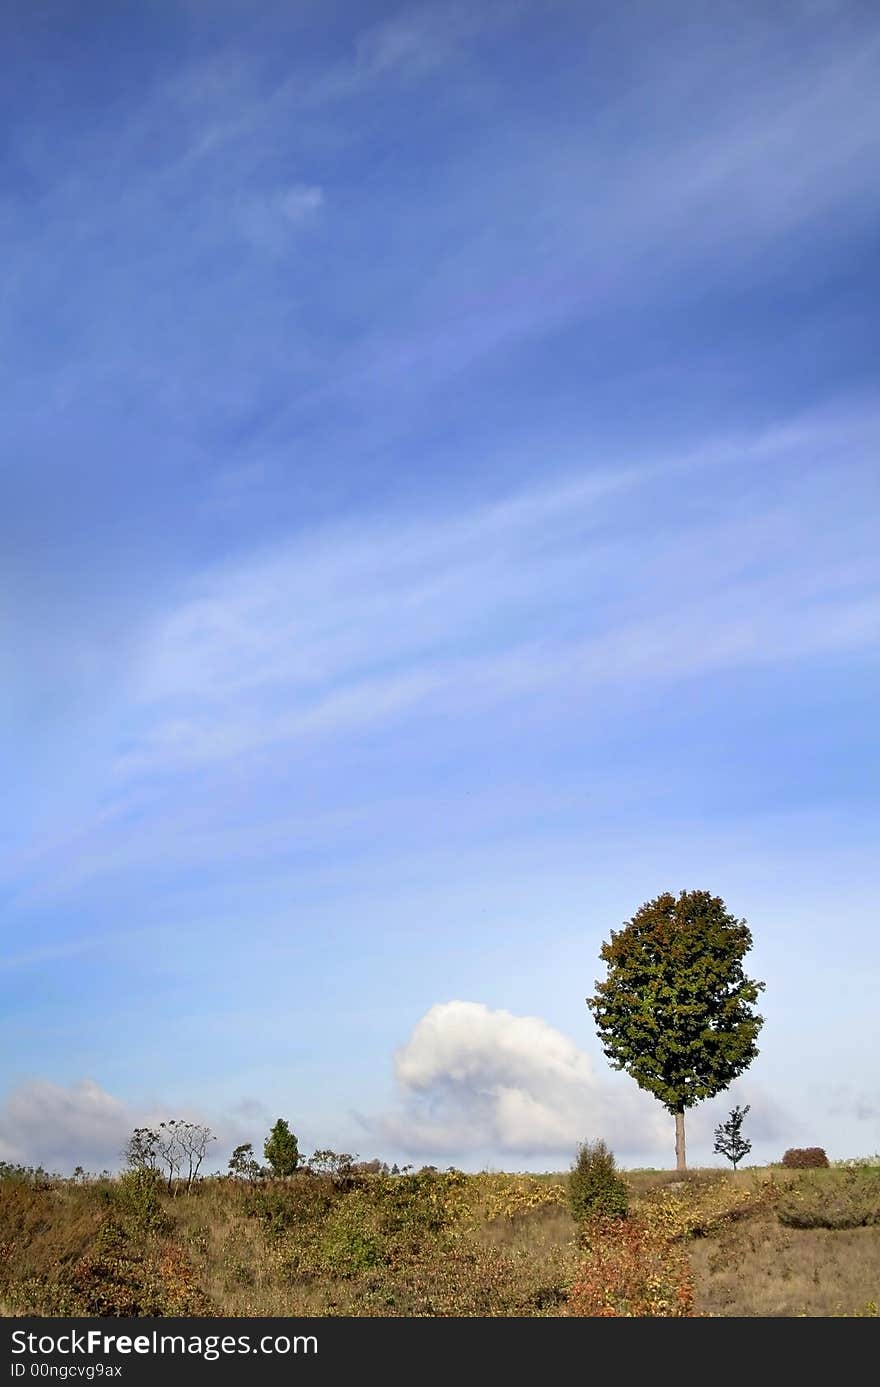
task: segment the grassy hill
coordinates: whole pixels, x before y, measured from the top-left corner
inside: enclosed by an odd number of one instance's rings
[[[626,1219],[594,1220],[578,1226],[568,1209],[567,1176],[477,1175],[427,1170],[409,1174],[298,1175],[286,1181],[202,1180],[189,1195],[171,1195],[147,1172],[77,1182],[10,1170],[0,1181],[0,1307],[5,1315],[501,1315],[875,1315],[880,1297],[880,1167],[849,1170],[692,1172],[683,1183],[670,1172],[628,1172],[630,1207]]]

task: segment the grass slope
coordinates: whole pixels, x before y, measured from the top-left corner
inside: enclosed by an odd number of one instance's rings
[[[658,1315],[815,1316],[872,1314],[880,1300],[880,1170],[696,1172],[680,1183],[670,1172],[628,1172],[629,1217],[576,1224],[568,1209],[566,1175],[537,1177],[426,1171],[402,1176],[362,1175],[336,1179],[305,1174],[252,1187],[232,1180],[206,1179],[188,1196],[170,1197],[146,1175],[81,1182],[30,1176],[0,1178],[0,1313],[7,1315],[312,1315],[447,1316]]]

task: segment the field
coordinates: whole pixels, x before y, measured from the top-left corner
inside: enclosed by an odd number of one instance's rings
[[[625,1220],[595,1218],[578,1225],[568,1209],[567,1175],[525,1176],[426,1171],[402,1175],[299,1175],[287,1181],[248,1182],[208,1177],[186,1195],[170,1196],[146,1171],[115,1179],[72,1181],[23,1174],[0,1179],[0,1309],[4,1315],[149,1315],[559,1316],[568,1315],[854,1316],[876,1314],[880,1295],[880,1167],[794,1172],[770,1169],[691,1172],[683,1183],[670,1172],[627,1172],[630,1209]]]

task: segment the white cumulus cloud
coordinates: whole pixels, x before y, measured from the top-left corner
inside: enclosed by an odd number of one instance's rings
[[[457,1000],[431,1006],[395,1057],[395,1074],[402,1095],[400,1108],[379,1121],[382,1136],[413,1155],[460,1156],[483,1151],[522,1156],[571,1154],[579,1141],[602,1137],[618,1151],[662,1150],[670,1146],[669,1121],[658,1104],[637,1090],[619,1090],[597,1077],[590,1059],[574,1042],[540,1018],[516,1015],[475,1002]]]

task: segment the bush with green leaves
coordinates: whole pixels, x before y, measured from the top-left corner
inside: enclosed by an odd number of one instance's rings
[[[321,1270],[329,1276],[349,1277],[380,1265],[391,1250],[391,1242],[382,1224],[382,1212],[368,1190],[354,1190],[338,1202],[322,1228],[319,1250]]]
[[[779,1196],[777,1210],[778,1219],[784,1226],[801,1229],[822,1228],[836,1230],[880,1225],[880,1171],[869,1168],[829,1171],[818,1176],[811,1173],[798,1176]]]
[[[602,1140],[584,1143],[580,1146],[569,1176],[569,1200],[573,1215],[580,1222],[593,1215],[602,1215],[621,1218],[626,1216],[628,1205],[628,1193],[626,1184],[616,1168],[614,1155]]]
[[[163,1207],[160,1192],[162,1182],[159,1172],[146,1166],[125,1171],[121,1176],[113,1192],[113,1202],[130,1226],[144,1234],[168,1232],[170,1220]]]

